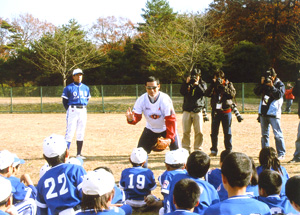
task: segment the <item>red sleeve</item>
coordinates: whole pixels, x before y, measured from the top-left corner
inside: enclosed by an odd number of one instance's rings
[[[165,117],[166,131],[166,138],[170,138],[172,143],[175,141],[176,131],[176,116],[177,115],[173,114],[169,116],[167,116]]]
[[[134,117],[133,121],[128,121],[127,119],[128,124],[130,124],[134,125],[139,122],[142,118],[142,114],[137,114],[133,112],[134,113]]]

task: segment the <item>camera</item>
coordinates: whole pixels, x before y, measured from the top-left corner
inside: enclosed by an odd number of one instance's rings
[[[270,69],[266,71],[263,75],[264,79],[265,77],[264,84],[266,84],[271,83],[272,81],[272,77],[275,77],[276,75],[275,70],[272,68],[268,68]]]
[[[241,114],[240,114],[235,103],[234,102],[231,106],[232,110],[234,113],[239,123],[240,122],[244,119],[243,118]]]
[[[204,122],[209,121],[208,114],[207,116],[206,108],[203,108],[202,113],[203,111],[203,118]]]
[[[195,69],[191,71],[190,82],[189,80],[189,85],[193,86],[195,82],[199,81],[198,80],[197,76],[201,76],[201,70],[196,68]]]
[[[189,83],[190,85],[194,85],[194,84],[197,80],[197,76],[195,75],[191,75],[191,77]]]

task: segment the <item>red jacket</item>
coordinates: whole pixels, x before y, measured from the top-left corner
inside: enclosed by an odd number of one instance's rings
[[[293,99],[291,100],[295,99],[295,97],[292,93],[293,88],[289,89],[286,89],[285,92],[285,98],[288,99]]]

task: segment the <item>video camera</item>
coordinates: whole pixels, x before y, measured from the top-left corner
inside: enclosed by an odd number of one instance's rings
[[[272,67],[268,69],[263,75],[264,79],[265,77],[264,84],[266,84],[271,83],[272,81],[272,77],[276,76],[276,74],[274,68],[273,69]]]
[[[196,68],[193,70],[192,70],[190,78],[189,85],[194,85],[194,83],[198,81],[197,78],[197,76],[201,76],[201,70]]]

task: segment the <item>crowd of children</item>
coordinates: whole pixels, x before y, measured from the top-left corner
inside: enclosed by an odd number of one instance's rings
[[[148,156],[146,151],[141,147],[133,149],[129,159],[132,167],[124,169],[121,174],[119,184],[115,183],[115,177],[109,167],[99,167],[87,172],[83,167],[83,161],[79,158],[70,158],[67,144],[63,136],[54,134],[44,139],[43,145],[43,156],[47,163],[41,167],[39,180],[36,187],[28,174],[18,176],[20,166],[25,162],[16,155],[6,150],[0,151],[0,214],[22,214],[26,215],[45,214],[61,215],[72,214],[118,214],[129,215],[136,211],[142,212],[146,211],[154,214],[183,215],[201,214],[206,215],[225,214],[300,214],[300,176],[289,177],[287,172],[278,159],[274,148],[270,147],[263,148],[259,154],[259,166],[256,167],[252,158],[243,153],[224,150],[220,157],[220,168],[210,169],[210,157],[201,150],[190,153],[182,148],[165,152],[165,164],[166,170],[156,179],[151,169],[143,167]],[[158,183],[162,196],[161,200],[153,194],[153,190],[157,188]]]

